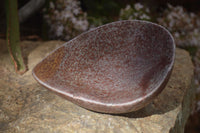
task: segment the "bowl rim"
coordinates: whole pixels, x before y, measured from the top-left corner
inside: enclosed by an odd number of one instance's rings
[[[170,75],[173,68],[174,63],[175,59],[175,50],[176,48],[174,39],[170,32],[164,27],[158,24],[152,22],[141,20],[119,20],[121,21],[117,21],[106,24],[87,31],[79,35],[68,41],[52,51],[46,56],[38,63],[35,66],[32,70],[32,74],[33,76],[36,80],[38,82],[43,86],[46,88],[50,89],[50,90],[62,95],[64,95],[75,100],[79,100],[85,102],[86,102],[89,104],[93,104],[101,106],[115,107],[122,106],[133,106],[138,104],[141,103],[147,99],[151,98],[153,96],[154,98],[156,94],[157,96],[161,90],[162,91],[165,87],[163,87],[160,91],[160,88],[167,79],[167,83],[168,81],[169,75]],[[152,91],[141,97],[141,96],[138,98],[132,101],[120,103],[105,103],[93,100],[78,96],[76,96],[72,94],[64,92],[58,89],[52,87],[47,84],[39,79],[36,75],[34,71],[37,65],[43,62],[46,58],[57,50],[65,45],[68,45],[75,40],[80,37],[91,32],[106,26],[115,24],[120,23],[124,22],[123,23],[129,22],[133,23],[137,22],[145,24],[150,24],[158,27],[164,30],[169,36],[172,41],[173,49],[172,48],[173,55],[171,59],[171,62],[166,71],[164,74],[163,78],[159,81],[159,83]]]

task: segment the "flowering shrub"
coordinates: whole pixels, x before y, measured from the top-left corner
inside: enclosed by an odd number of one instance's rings
[[[77,0],[55,0],[57,1],[50,0],[49,5],[49,7],[44,9],[45,14],[44,17],[45,20],[49,26],[50,27],[49,32],[49,37],[52,39],[59,39],[68,40],[75,36],[76,36],[82,32],[86,31],[88,28],[87,14],[83,12],[81,8],[80,7],[80,2]]]
[[[196,14],[187,12],[180,6],[173,7],[173,6],[168,4],[168,8],[166,9],[165,10],[161,17],[157,19],[158,23],[166,27],[173,35],[175,39],[177,47],[178,46],[184,47],[187,46],[200,46],[199,41],[200,43],[200,20],[198,16]]]
[[[179,6],[174,7],[174,6],[168,4],[168,8],[166,8],[162,14],[162,17],[161,17],[157,19],[158,23],[166,27],[172,34],[178,47],[186,48],[186,50],[188,50],[193,57],[193,61],[195,68],[195,84],[199,86],[200,82],[200,48],[199,50],[200,44],[200,17],[197,15],[196,14],[187,12],[183,7]],[[200,86],[198,89],[200,90]]]
[[[134,20],[132,19],[144,20],[151,21],[150,12],[149,8],[148,8],[143,5],[139,3],[135,3],[133,6],[129,5],[125,6],[127,7],[123,9],[121,9],[120,14],[120,20]]]

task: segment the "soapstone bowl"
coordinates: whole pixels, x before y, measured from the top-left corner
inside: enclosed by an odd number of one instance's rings
[[[131,21],[127,20],[125,21],[120,21],[107,24],[94,29],[80,35],[53,51],[38,64],[37,64],[33,70],[33,76],[40,84],[52,91],[62,96],[68,100],[80,106],[94,111],[106,113],[125,113],[137,110],[149,103],[163,90],[168,80],[172,70],[175,56],[175,46],[173,38],[169,32],[164,28],[156,24],[144,21],[137,21],[139,20]]]

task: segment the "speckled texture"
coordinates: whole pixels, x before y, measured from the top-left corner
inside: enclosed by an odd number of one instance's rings
[[[169,81],[167,85],[160,95],[154,99],[151,103],[140,110],[130,113],[122,115],[111,115],[92,112],[78,106],[62,98],[47,90],[36,82],[31,75],[32,69],[39,61],[51,51],[62,44],[64,43],[59,41],[39,42],[25,42],[21,42],[26,50],[25,54],[27,54],[29,71],[22,76],[15,74],[14,69],[7,52],[2,52],[2,48],[0,50],[0,75],[1,73],[0,82],[0,133],[75,133],[73,132],[82,133],[157,133],[166,133],[183,131],[184,124],[187,119],[191,105],[190,103],[194,94],[190,93],[195,89],[190,88],[193,75],[193,66],[189,54],[183,50],[177,49],[176,52],[176,58],[173,71]],[[2,46],[2,42],[0,39],[0,45]]]
[[[171,36],[164,28],[155,24],[143,21],[119,21],[105,25],[92,30],[79,36],[60,47],[47,57],[34,68],[33,75],[39,83],[51,90],[61,95],[67,99],[81,106],[95,111],[107,113],[125,113],[137,110],[141,108],[151,101],[162,91],[168,80],[174,60],[175,49],[175,45]]]

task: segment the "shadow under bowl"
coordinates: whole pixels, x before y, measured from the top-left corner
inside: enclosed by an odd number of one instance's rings
[[[173,38],[169,32],[163,27],[153,23],[144,21],[137,21],[139,20],[131,21],[127,20],[125,21],[120,21],[107,24],[96,28],[80,35],[53,51],[39,63],[35,67],[33,70],[33,76],[40,84],[52,91],[62,96],[68,100],[80,106],[94,111],[106,113],[125,113],[137,110],[149,103],[163,90],[168,80],[172,70],[175,56],[175,46]]]

